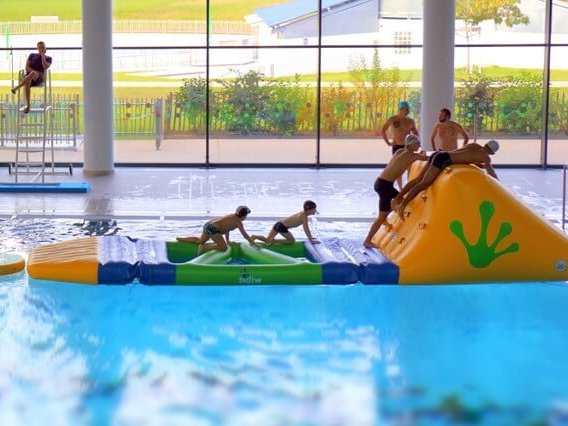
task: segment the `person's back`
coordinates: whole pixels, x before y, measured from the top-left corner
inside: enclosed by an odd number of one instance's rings
[[[253,235],[251,239],[262,241],[270,245],[276,242],[280,243],[292,244],[296,241],[289,229],[302,225],[305,233],[311,243],[315,244],[319,242],[313,237],[309,228],[308,217],[317,213],[317,207],[316,203],[310,200],[306,200],[303,205],[303,210],[291,215],[286,218],[276,222],[266,237],[261,235]],[[285,239],[274,239],[278,234],[282,235]]]
[[[490,162],[489,154],[486,148],[476,143],[470,143],[458,149],[451,151],[447,151],[450,157],[453,164],[460,164],[483,163]]]
[[[463,144],[465,145],[468,143],[469,139],[467,132],[457,123],[451,120],[451,110],[444,108],[440,111],[438,123],[434,126],[431,137],[432,148],[435,150],[450,151],[454,150],[458,148],[458,138],[461,134],[464,140]]]
[[[300,211],[282,220],[281,223],[285,225],[288,228],[294,228],[303,224],[306,219],[307,221],[307,216],[305,211]]]
[[[241,218],[234,213],[208,221],[213,225],[219,232],[224,234],[235,229],[239,227],[242,222]]]
[[[450,121],[445,122],[437,124],[438,128],[438,137],[436,143],[435,149],[446,151],[454,150],[458,148],[458,142],[459,128],[456,122]]]

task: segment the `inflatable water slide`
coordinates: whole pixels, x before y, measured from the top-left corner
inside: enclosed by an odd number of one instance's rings
[[[447,167],[432,185],[410,203],[403,220],[393,212],[373,240],[380,249],[369,249],[362,246],[363,235],[354,240],[325,239],[319,244],[300,242],[291,245],[277,244],[258,248],[245,243],[234,243],[224,252],[208,252],[198,256],[196,244],[139,239],[122,236],[88,237],[36,247],[29,255],[27,270],[31,278],[45,280],[93,284],[126,284],[134,281],[150,285],[258,285],[281,284],[435,284],[536,281],[568,281],[568,239],[564,233],[526,205],[494,179],[475,166],[455,166]]]

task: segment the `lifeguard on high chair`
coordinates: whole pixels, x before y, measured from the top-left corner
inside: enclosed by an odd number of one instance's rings
[[[38,87],[44,85],[46,71],[48,70],[52,62],[52,58],[46,55],[46,47],[44,42],[41,41],[37,43],[38,53],[31,53],[28,57],[25,67],[25,71],[20,73],[19,83],[10,90],[14,95],[23,87],[25,90],[24,95],[25,101],[25,105],[21,110],[25,113],[29,113],[30,109],[31,87]]]

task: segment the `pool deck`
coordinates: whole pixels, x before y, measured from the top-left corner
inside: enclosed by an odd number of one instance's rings
[[[31,193],[0,193],[0,219],[29,217],[104,219],[184,220],[208,218],[232,212],[237,205],[246,204],[253,210],[250,218],[257,220],[273,220],[300,210],[305,199],[314,199],[318,204],[319,220],[371,221],[377,213],[377,196],[373,189],[373,183],[381,168],[323,168],[318,170],[305,168],[159,168],[117,167],[113,175],[98,177],[84,176],[81,169],[75,169],[73,176],[46,176],[46,182],[90,182],[91,190],[86,194]],[[530,169],[496,168],[502,184],[546,217],[558,225],[562,224],[563,173],[561,169]],[[5,168],[0,173],[0,182],[13,182],[13,178]]]

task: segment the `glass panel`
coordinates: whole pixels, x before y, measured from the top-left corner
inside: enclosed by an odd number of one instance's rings
[[[217,46],[251,46],[264,45],[268,46],[311,45],[317,44],[318,32],[318,0],[240,0],[228,2],[224,0],[211,0],[211,6],[210,10],[212,39],[211,44]]]
[[[456,81],[454,119],[468,131],[471,140],[483,143],[489,139],[494,138],[501,142],[501,149],[494,159],[495,164],[538,164],[540,160],[540,143],[542,128],[541,108],[542,104],[542,67],[544,51],[543,47],[484,47],[482,48],[459,48],[455,49]],[[471,72],[467,72],[467,63],[471,64]]]
[[[116,163],[203,163],[205,159],[205,49],[148,49],[138,50],[114,49],[114,101],[115,159]],[[135,55],[138,59],[133,61],[130,55]],[[145,61],[139,60],[143,56]]]
[[[504,6],[499,2],[483,2],[486,7],[481,7],[474,1],[461,1],[456,3],[456,44],[489,44],[513,44],[542,43],[544,39],[544,2],[535,1],[510,2],[504,3],[516,3]]]
[[[143,4],[126,0],[113,0],[113,45],[118,47],[137,46],[149,46],[162,47],[171,46],[190,47],[206,45],[206,0],[192,1],[177,1],[145,0]]]
[[[316,156],[315,121],[316,90],[313,83],[317,68],[317,51],[311,48],[301,49],[211,49],[211,59],[210,150],[212,163],[225,163],[284,164],[288,163],[313,164]]]
[[[327,46],[340,45],[361,45],[378,44],[381,34],[379,30],[378,10],[380,1],[363,1],[349,2],[333,0],[324,0],[322,12],[322,44]],[[316,15],[313,19],[317,19]]]
[[[552,12],[552,42],[558,44],[568,44],[568,1],[553,1]]]
[[[411,107],[410,117],[418,121],[421,79],[422,49],[411,49],[403,52],[393,48],[367,48],[353,49],[327,48],[322,51],[321,141],[321,162],[329,164],[385,164],[391,159],[391,151],[380,135],[380,130],[385,120],[398,112],[397,104],[399,100],[408,100]]]
[[[549,132],[548,149],[548,163],[557,165],[568,164],[568,61],[568,47],[553,47],[551,53],[551,90],[549,104],[549,124],[548,128]]]

